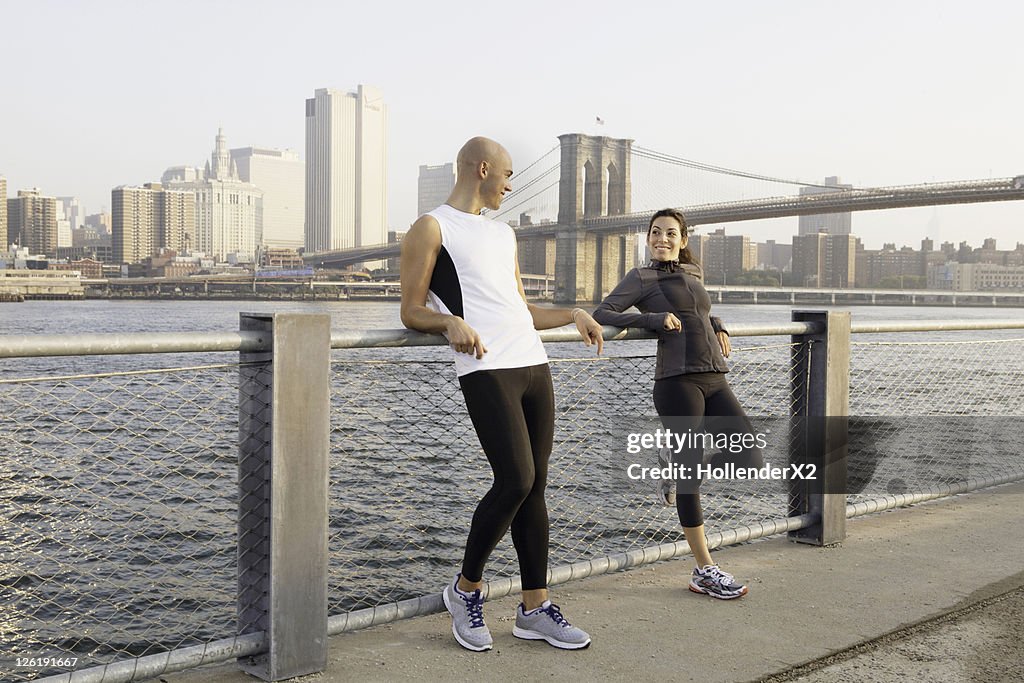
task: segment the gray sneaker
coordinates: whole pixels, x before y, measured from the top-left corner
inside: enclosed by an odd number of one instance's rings
[[[526,613],[521,602],[518,608],[513,635],[519,638],[533,640],[544,640],[555,647],[563,649],[582,649],[588,647],[591,643],[591,638],[587,633],[580,629],[571,625],[562,615],[559,607],[549,601],[545,601],[541,607]]]
[[[701,568],[694,568],[689,585],[689,589],[694,592],[709,595],[715,598],[728,600],[742,597],[748,593],[747,586],[737,583],[732,575],[723,571],[716,565],[708,565]]]
[[[443,602],[453,618],[452,629],[455,638],[460,645],[467,649],[474,651],[483,651],[492,649],[493,641],[490,633],[484,622],[482,614],[483,599],[480,589],[467,594],[458,589],[457,585],[460,575],[456,575],[454,581],[443,590]]]

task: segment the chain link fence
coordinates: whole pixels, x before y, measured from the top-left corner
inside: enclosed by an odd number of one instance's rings
[[[239,405],[259,421],[253,400],[265,400],[271,379],[261,364],[227,364],[0,380],[4,409],[0,417],[0,679],[19,681],[174,651],[262,629],[260,596],[239,605],[239,496],[261,496],[262,475],[238,482]],[[457,568],[474,506],[491,482],[490,470],[477,442],[447,349],[337,351],[332,366],[328,614],[341,614],[436,593]],[[852,502],[897,489],[910,491],[989,474],[1024,474],[1017,435],[1024,406],[1024,338],[986,339],[964,333],[969,339],[917,342],[914,335],[852,342],[850,464]],[[683,540],[676,511],[658,502],[653,482],[631,482],[624,474],[628,459],[655,466],[656,451],[626,456],[624,434],[658,426],[651,397],[655,346],[649,341],[611,342],[607,357],[577,354],[578,345],[550,344],[556,401],[556,434],[548,487],[553,567]],[[793,371],[816,351],[813,341],[793,344],[778,336],[736,338],[729,381],[756,426],[784,430],[803,389],[792,382]],[[776,482],[738,483],[713,480],[701,488],[708,532],[768,523],[788,514],[792,494]],[[516,556],[507,539],[494,551],[487,578],[518,575]],[[243,557],[243,586],[264,581],[267,567]],[[20,666],[18,659],[73,658],[76,666]],[[251,451],[269,438],[265,423],[245,430]],[[784,437],[764,454],[771,461],[785,461]],[[260,519],[241,520],[242,534],[261,534]],[[112,357],[111,368],[124,368],[125,357]],[[252,387],[253,396],[239,396],[239,386]],[[256,615],[240,625],[238,615]]]
[[[0,511],[3,532],[0,536],[0,679],[18,681],[176,649],[235,634],[237,471],[237,392],[238,364],[147,371],[0,380],[4,409],[0,415]]]
[[[406,600],[438,591],[457,570],[473,510],[491,482],[491,471],[469,419],[448,352],[435,360],[397,361],[350,359],[341,351],[333,362],[329,613],[337,614]],[[684,539],[675,509],[658,501],[654,482],[631,482],[625,474],[629,461],[655,466],[658,451],[626,456],[626,431],[651,430],[659,426],[652,399],[655,352],[650,342],[621,342],[634,348],[612,357],[563,357],[550,359],[556,404],[555,436],[547,492],[551,531],[551,563],[553,567]],[[731,360],[730,384],[756,424],[760,417],[785,426],[796,399],[789,376],[808,346],[764,338],[736,342]],[[750,485],[716,481],[701,487],[708,532],[786,517],[789,491],[768,481]],[[497,546],[488,564],[487,578],[517,576],[519,566],[509,536]],[[785,461],[786,453],[773,453],[775,462]]]
[[[851,341],[849,490],[848,501],[853,504],[874,498],[966,485],[970,481],[1024,475],[1021,447],[1024,437],[1024,337],[1014,336],[998,339],[977,339],[978,333],[960,332],[938,341],[920,339],[921,335],[906,334],[899,342],[872,334],[872,341]]]

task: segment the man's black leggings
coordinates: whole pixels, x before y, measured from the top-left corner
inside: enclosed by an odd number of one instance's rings
[[[481,445],[493,471],[494,483],[478,505],[473,517],[463,560],[462,573],[467,580],[474,582],[482,580],[484,566],[492,551],[511,526],[512,538],[519,560],[523,590],[546,588],[549,538],[549,522],[544,496],[554,431],[554,399],[550,371],[547,364],[520,368],[476,371],[459,378],[468,410]]]
[[[676,433],[696,432],[703,431],[710,434],[753,434],[753,427],[725,379],[725,373],[705,372],[678,375],[655,380],[653,396],[656,409],[664,426]],[[682,527],[697,527],[704,523],[699,490],[702,481],[693,478],[677,481],[676,507]],[[722,458],[741,467],[759,467],[763,465],[763,456],[759,448],[755,445],[736,453],[723,452],[715,455],[715,462]],[[691,477],[695,477],[696,466],[703,462],[704,451],[702,447],[684,449],[672,455],[671,460],[690,468]]]

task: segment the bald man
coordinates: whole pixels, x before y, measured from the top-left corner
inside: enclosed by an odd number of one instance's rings
[[[506,149],[491,139],[475,136],[458,152],[456,185],[446,203],[417,219],[401,243],[401,318],[407,328],[445,335],[454,353],[456,370],[469,414],[494,475],[494,483],[480,501],[472,519],[461,570],[443,592],[444,602],[453,619],[453,634],[460,645],[474,651],[490,650],[493,642],[483,618],[483,570],[491,552],[510,527],[518,558],[523,589],[513,634],[524,639],[543,640],[560,649],[581,649],[591,644],[589,634],[571,625],[548,599],[547,584],[549,523],[544,495],[554,430],[554,399],[546,353],[536,331],[574,323],[587,346],[594,344],[602,351],[601,326],[583,309],[542,308],[527,303],[520,276],[514,231],[506,224],[481,215],[482,209],[498,210],[505,194],[511,191],[512,161]]]

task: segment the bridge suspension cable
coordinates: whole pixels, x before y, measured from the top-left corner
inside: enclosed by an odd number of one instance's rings
[[[502,208],[498,214],[494,217],[499,218],[503,216],[507,213],[512,212],[519,207],[547,191],[558,186],[560,181],[558,178],[556,180],[525,199],[514,205]]]
[[[556,145],[521,171],[514,173],[518,176],[522,176],[541,161],[556,151],[560,150],[560,145]]]
[[[838,187],[789,179],[784,179],[733,169],[703,163],[671,155],[634,145],[630,152],[635,156],[693,169],[706,171],[718,174],[791,185],[823,188],[835,191],[841,191]]]
[[[551,175],[559,170],[561,163],[560,158],[552,165],[539,172],[531,172],[542,162],[560,150],[560,146],[555,146],[522,170],[514,174],[512,182],[516,187],[503,200],[501,209],[494,213],[494,217],[499,218],[514,211],[559,184],[557,179],[540,190],[535,190],[536,185],[548,179]],[[485,210],[485,214],[491,213]]]
[[[522,194],[528,189],[543,179],[554,171],[560,169],[560,163],[556,163],[524,184],[517,187],[504,198],[503,203],[507,203],[511,200],[515,200],[518,196]]]

